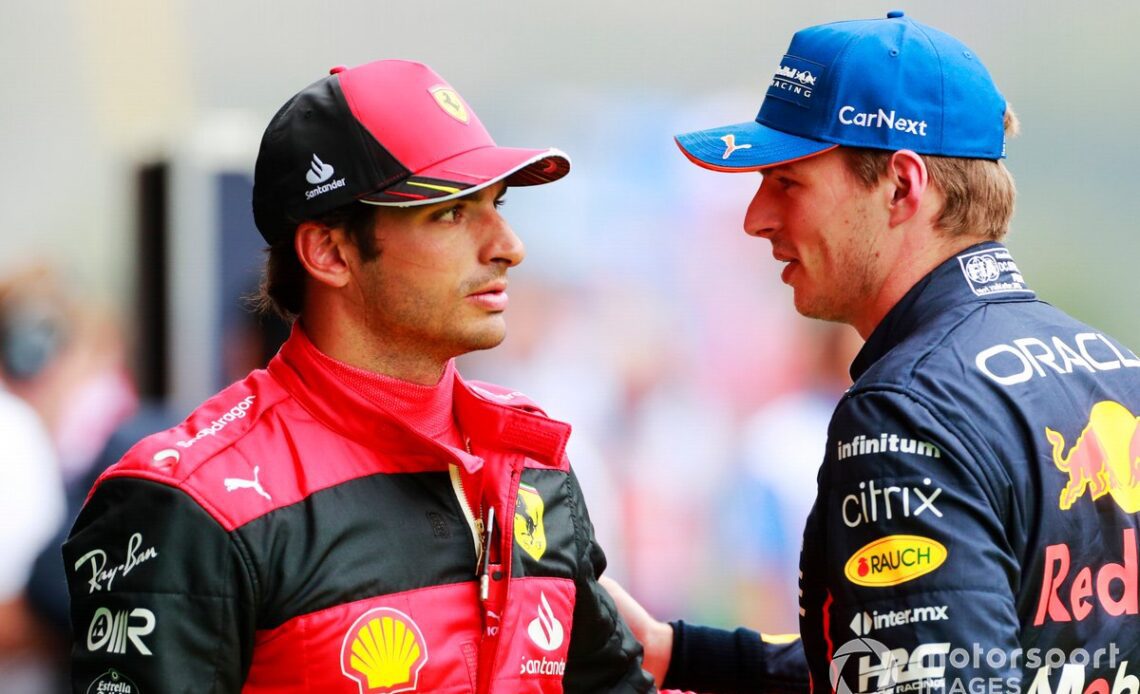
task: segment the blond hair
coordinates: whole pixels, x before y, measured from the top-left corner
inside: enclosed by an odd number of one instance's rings
[[[1014,208],[1016,189],[1012,175],[1000,160],[964,158],[923,155],[932,185],[942,192],[945,201],[935,226],[947,236],[976,235],[992,240],[1001,240],[1008,232]],[[888,163],[893,152],[886,150],[844,147],[845,160],[849,170],[859,181],[870,189],[886,174]],[[1007,140],[1019,132],[1019,122],[1011,107],[1007,104],[1004,120],[1004,129]]]

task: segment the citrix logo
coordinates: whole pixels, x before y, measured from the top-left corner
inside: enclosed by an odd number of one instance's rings
[[[877,487],[874,480],[859,483],[859,493],[846,495],[843,500],[841,509],[843,521],[847,527],[854,528],[864,524],[877,523],[880,519],[891,520],[895,517],[906,518],[918,516],[927,511],[940,518],[944,515],[934,504],[943,491],[941,487],[932,487],[932,479],[924,478],[922,482],[923,486],[902,487],[893,485]],[[896,498],[892,501],[892,492]],[[915,502],[912,506],[912,496]]]

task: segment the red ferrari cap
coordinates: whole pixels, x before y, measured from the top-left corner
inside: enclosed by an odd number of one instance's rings
[[[382,60],[351,68],[338,67],[294,96],[275,115],[264,133],[255,169],[253,199],[254,218],[263,237],[272,244],[301,222],[355,201],[384,206],[410,206],[436,203],[466,195],[502,180],[512,186],[543,184],[568,174],[571,161],[561,150],[498,147],[467,102],[440,76],[422,63],[400,60]]]

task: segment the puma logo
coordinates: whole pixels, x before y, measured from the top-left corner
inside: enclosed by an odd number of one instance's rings
[[[259,481],[259,466],[255,466],[254,471],[254,478],[250,480],[238,478],[225,478],[223,481],[227,491],[231,492],[236,490],[245,488],[252,489],[268,500],[272,500],[270,495],[264,490]]]
[[[739,145],[739,146],[735,144],[735,135],[730,133],[721,137],[720,139],[725,142],[726,148],[722,156],[722,159],[727,160],[733,152],[739,149],[747,149],[752,147],[752,145],[747,143]]]

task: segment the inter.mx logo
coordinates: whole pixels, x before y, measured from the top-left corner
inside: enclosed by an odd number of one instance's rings
[[[947,620],[948,606],[941,606],[926,606],[894,611],[880,612],[876,610],[870,613],[865,611],[855,616],[850,624],[852,631],[858,636],[868,636],[872,631],[909,624]]]
[[[950,650],[950,643],[939,643],[921,644],[909,652],[903,648],[891,649],[876,639],[858,637],[841,645],[835,652],[831,662],[830,679],[832,690],[838,694],[853,694],[848,682],[852,672],[843,673],[852,656],[858,656],[858,668],[846,668],[857,672],[855,693],[878,692],[886,693],[899,691],[918,692],[945,690],[945,669],[946,657]]]

